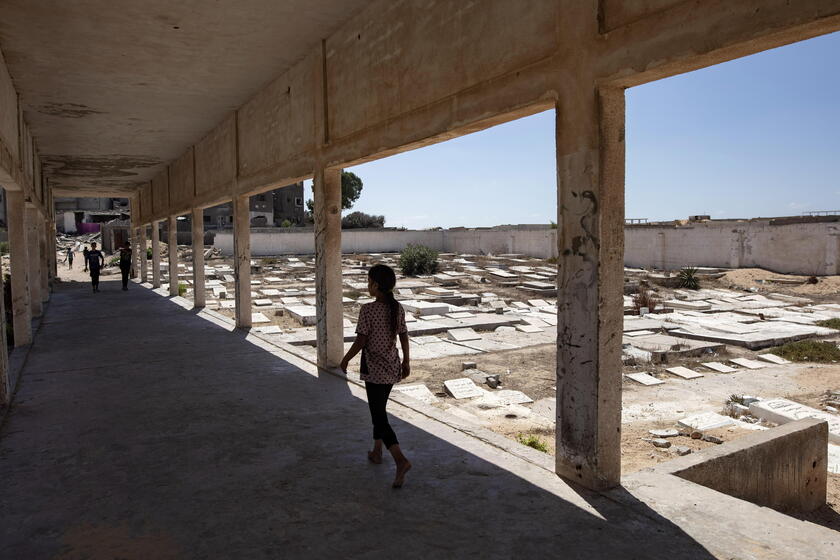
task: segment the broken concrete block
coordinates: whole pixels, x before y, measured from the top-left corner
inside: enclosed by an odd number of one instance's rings
[[[462,362],[462,371],[464,370],[471,369],[475,369],[478,367],[477,366],[476,362]]]
[[[690,454],[692,451],[689,447],[685,446],[675,446],[674,451],[680,456],[684,456]]]
[[[661,438],[675,437],[679,435],[678,430],[670,428],[668,429],[655,429],[649,430],[649,434],[653,435],[654,437]]]
[[[718,444],[722,444],[723,440],[722,439],[715,436],[705,435],[701,438],[704,441],[711,443]]]
[[[665,439],[659,438],[642,438],[646,441],[652,444],[658,448],[668,448],[671,446],[671,442]]]

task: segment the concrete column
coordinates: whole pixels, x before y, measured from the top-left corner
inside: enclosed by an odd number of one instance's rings
[[[558,187],[558,291],[556,433],[556,473],[591,488],[606,488],[620,484],[621,356],[622,329],[624,188],[624,92],[620,88],[596,92],[585,80],[558,101],[556,138]]]
[[[47,236],[47,223],[42,216],[38,223],[40,261],[41,295],[42,302],[47,302],[50,298],[50,286],[49,282],[50,272],[50,259],[48,251]]]
[[[203,220],[204,212],[202,208],[196,208],[192,210],[191,221],[191,237],[193,260],[194,307],[199,308],[204,307],[206,303],[205,272],[204,269],[204,225]]]
[[[240,328],[250,328],[252,324],[250,272],[250,231],[249,208],[249,196],[236,196],[233,201],[234,235],[235,299],[235,312],[236,326]]]
[[[160,239],[159,222],[154,221],[151,223],[152,231],[152,284],[153,288],[160,288],[161,284],[160,259]]]
[[[178,257],[177,248],[177,216],[169,216],[167,224],[167,232],[169,272],[169,292],[170,296],[177,296],[179,293]]]
[[[28,248],[26,243],[25,204],[22,192],[6,190],[8,233],[10,249],[10,262],[14,341],[15,346],[22,346],[30,343],[32,339],[29,282]]]
[[[0,297],[0,317],[3,323],[0,329],[0,406],[8,405],[11,399],[12,388],[10,381],[7,338],[5,324],[5,297]],[[4,294],[4,272],[2,269],[2,260],[0,260],[0,294]]]
[[[148,271],[147,240],[148,234],[146,225],[143,225],[140,229],[139,247],[140,255],[140,279],[142,283],[148,282]]]
[[[137,278],[139,273],[140,257],[139,239],[140,235],[140,230],[136,227],[131,227],[131,246],[132,250],[131,257],[131,263],[130,278]]]
[[[33,317],[38,317],[42,315],[43,311],[43,304],[41,296],[41,265],[40,242],[39,225],[40,217],[36,208],[28,206],[25,209],[26,237],[26,243],[28,251],[28,273],[30,297],[30,308]]]
[[[660,270],[664,270],[668,269],[667,250],[667,245],[666,236],[664,232],[658,232],[657,235],[657,265]]]
[[[313,186],[315,234],[316,318],[317,353],[317,366],[325,368],[338,367],[343,356],[343,297],[341,263],[341,169],[316,169]]]

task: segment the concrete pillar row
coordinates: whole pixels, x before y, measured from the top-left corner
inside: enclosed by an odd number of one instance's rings
[[[148,259],[147,242],[148,234],[146,225],[143,225],[139,230],[140,274],[140,278],[141,282],[146,283],[148,280]]]
[[[178,255],[177,248],[177,216],[169,216],[167,222],[168,264],[169,262],[169,292],[170,296],[175,296],[179,295]]]
[[[206,303],[205,270],[204,272],[204,225],[203,220],[204,212],[202,208],[196,208],[192,210],[191,221],[191,232],[193,276],[194,302],[194,308],[200,308],[205,307]]]
[[[30,343],[32,339],[30,295],[29,288],[29,266],[28,261],[29,253],[26,241],[26,213],[24,197],[21,191],[7,191],[7,225],[10,248],[10,263],[14,340],[15,346],[22,346]]]
[[[251,299],[250,239],[249,196],[236,196],[233,200],[234,234],[235,304],[235,314],[236,328],[250,328],[252,324]]]
[[[558,203],[558,290],[556,426],[556,473],[593,489],[610,488],[620,483],[621,365],[623,270],[624,183],[624,91],[620,89],[593,90],[589,81],[584,79],[559,99],[556,109],[556,131]]]
[[[343,356],[343,297],[341,265],[341,169],[316,169],[313,186],[314,206],[315,251],[317,366],[324,368],[338,367]]]
[[[136,227],[131,227],[130,231],[131,243],[131,261],[130,278],[137,278],[139,273],[139,255],[140,257],[139,240],[140,230]]]
[[[160,257],[160,239],[159,222],[154,221],[151,223],[152,231],[151,240],[152,256],[152,284],[153,288],[160,288],[161,284]]]
[[[28,252],[28,274],[30,298],[30,307],[32,317],[40,317],[43,312],[43,304],[41,294],[41,267],[40,240],[39,224],[40,218],[37,208],[28,205],[25,209],[25,216],[26,234],[25,238]]]

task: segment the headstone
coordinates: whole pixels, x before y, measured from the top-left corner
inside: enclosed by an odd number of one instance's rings
[[[472,328],[460,328],[458,329],[451,329],[447,331],[448,335],[454,340],[460,342],[464,342],[474,340],[479,340],[482,338],[480,334],[476,333]]]
[[[484,393],[470,378],[459,378],[458,379],[448,380],[444,382],[444,386],[447,392],[455,399],[462,399],[482,396]]]
[[[738,371],[737,369],[731,367],[721,363],[717,362],[708,362],[701,364],[706,367],[720,373],[732,373]]]
[[[506,405],[530,403],[534,402],[533,400],[521,391],[513,390],[498,390],[490,394],[497,399]]]
[[[394,390],[425,403],[431,404],[440,401],[428,388],[425,384],[421,383],[406,385],[398,384],[394,386]]]
[[[633,373],[625,374],[625,378],[626,377],[634,381],[643,385],[649,386],[656,385],[664,383],[664,381],[656,378],[652,376],[645,372],[640,372],[638,373]]]
[[[782,398],[775,398],[754,402],[749,405],[750,413],[755,416],[774,423],[781,424],[805,418],[816,418],[828,421],[829,442],[840,445],[840,416],[825,412]]]
[[[543,332],[543,329],[531,324],[518,324],[515,328],[521,332],[528,333],[532,333],[530,334],[536,333]]]
[[[252,323],[255,324],[266,323],[270,323],[270,320],[262,313],[258,312],[256,313],[252,313]]]
[[[462,370],[474,369],[478,368],[476,362],[462,362]]]
[[[271,299],[255,299],[254,301],[254,305],[259,306],[271,306],[273,303]]]
[[[781,357],[774,354],[767,353],[765,354],[761,354],[756,357],[763,360],[774,364],[781,365],[790,364],[791,362]]]
[[[672,374],[685,379],[693,379],[703,377],[703,375],[690,369],[680,366],[669,368],[665,370]]]
[[[409,296],[413,295],[413,293],[412,289],[408,288],[399,288],[397,292],[401,295]]]
[[[707,412],[689,416],[678,421],[679,425],[702,432],[726,426],[733,423],[732,418],[712,412]]]
[[[550,305],[549,303],[544,300],[540,299],[535,299],[537,300],[528,300],[529,305],[533,307],[549,307]]]
[[[757,361],[746,358],[734,358],[729,360],[733,363],[751,370],[764,368],[765,364]]]

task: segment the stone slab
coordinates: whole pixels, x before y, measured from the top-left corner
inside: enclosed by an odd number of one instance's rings
[[[685,367],[679,366],[676,367],[668,368],[665,370],[672,374],[685,379],[693,379],[703,377],[703,374],[694,371]]]
[[[727,426],[733,423],[733,419],[713,412],[707,412],[686,417],[678,421],[679,425],[698,431],[705,431]]]
[[[256,313],[252,313],[252,324],[269,323],[270,323],[270,319],[263,314],[263,313],[258,312]]]
[[[746,358],[733,358],[729,360],[729,361],[743,367],[751,370],[765,368],[766,364],[753,360]]]
[[[643,385],[648,386],[659,385],[665,382],[652,376],[645,372],[639,372],[637,373],[633,373],[625,374],[625,378],[626,377],[634,381]]]
[[[532,324],[520,324],[516,325],[516,329],[522,332],[531,334],[543,332],[543,329],[539,327]]]
[[[479,340],[482,338],[480,334],[476,333],[472,328],[460,328],[458,329],[452,329],[447,331],[447,334],[454,340],[460,342],[464,342],[474,340]]]
[[[449,304],[435,303],[423,301],[408,300],[401,302],[404,309],[420,317],[423,317],[431,315],[444,315],[449,312]]]
[[[458,378],[455,379],[444,381],[444,386],[447,392],[455,399],[464,399],[478,397],[482,396],[484,393],[470,378]]]
[[[491,395],[505,405],[530,403],[535,402],[523,392],[515,390],[498,390],[491,393]]]
[[[781,365],[790,364],[791,362],[781,357],[774,354],[766,353],[768,354],[761,354],[757,356],[760,359],[777,365]]]
[[[439,402],[439,400],[428,388],[425,384],[420,383],[406,385],[398,384],[394,386],[394,390],[408,396],[425,403],[430,404],[437,402]]]
[[[275,325],[267,325],[269,326],[254,327],[254,331],[265,334],[281,334],[282,330],[279,326]]]
[[[292,318],[298,321],[304,326],[310,326],[315,325],[317,317],[316,312],[316,308],[313,306],[299,305],[286,306],[286,310]]]
[[[840,416],[825,412],[782,398],[774,398],[754,402],[749,405],[751,415],[778,424],[782,424],[809,417],[827,421],[829,432],[829,442],[840,445]]]
[[[719,362],[708,362],[701,364],[701,365],[719,373],[733,373],[739,371],[736,369]]]

